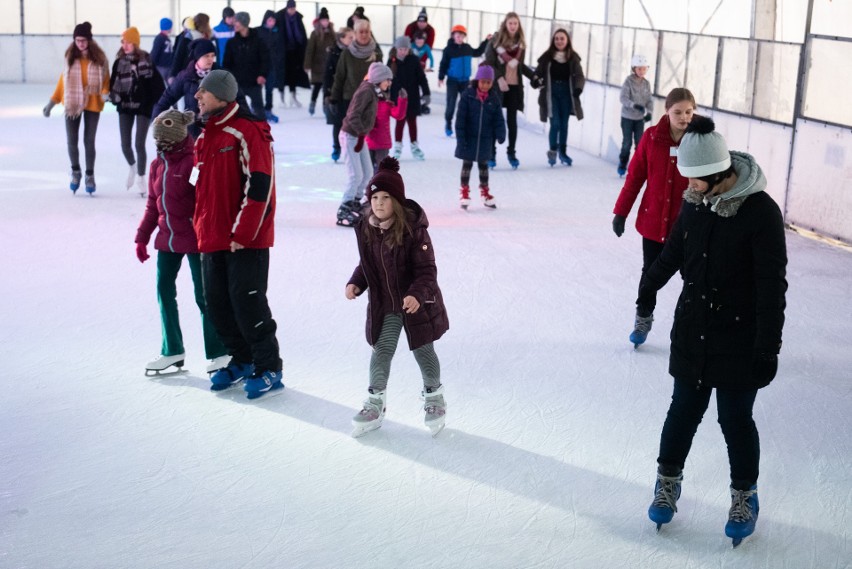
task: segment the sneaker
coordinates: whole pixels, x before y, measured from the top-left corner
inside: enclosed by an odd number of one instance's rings
[[[316,101],[312,100],[309,105],[309,107],[308,111],[310,116],[313,116],[315,113],[316,105]]]
[[[658,468],[657,479],[654,492],[655,497],[648,511],[648,515],[651,520],[657,524],[657,531],[661,528],[662,524],[671,522],[674,514],[677,510],[676,504],[681,494],[681,486],[683,478],[681,470],[671,476],[664,475]]]
[[[72,169],[71,172],[70,184],[69,185],[71,191],[75,193],[79,189],[82,177],[82,170],[76,170]]]
[[[147,177],[145,175],[141,175],[136,177],[135,184],[135,190],[139,193],[141,197],[146,197],[148,193]]]
[[[403,142],[395,142],[392,150],[391,155],[394,159],[399,160],[401,157],[403,146]]]
[[[150,375],[149,372],[156,374],[167,369],[168,368],[173,366],[179,369],[184,365],[185,357],[185,353],[173,355],[170,356],[160,355],[146,364],[146,375]]]
[[[228,366],[228,365],[232,357],[228,354],[226,354],[209,360],[208,364],[205,371],[209,374],[216,372]]]
[[[96,190],[95,178],[93,174],[87,174],[85,177],[85,191],[91,196]]]
[[[363,407],[356,416],[353,417],[352,422],[354,428],[352,435],[355,439],[373,430],[380,428],[386,412],[386,391],[375,392],[370,388],[368,397],[363,403]]]
[[[433,436],[437,435],[444,427],[445,423],[446,402],[443,396],[444,390],[442,385],[436,388],[427,388],[423,391],[424,401],[424,422],[427,428],[431,431]]]
[[[460,205],[463,209],[467,209],[469,205],[471,200],[470,201],[469,186],[464,184],[460,189]]]
[[[254,370],[254,365],[251,363],[240,363],[231,359],[227,366],[213,373],[210,378],[212,391],[220,391],[226,389],[238,383],[251,375]]]
[[[129,170],[128,175],[126,181],[126,190],[130,190],[134,186],[136,182],[137,173],[135,164],[129,166]]]
[[[752,485],[749,490],[738,490],[731,488],[732,505],[729,511],[729,517],[725,529],[726,536],[732,538],[734,547],[738,546],[744,538],[749,536],[754,532],[759,511],[759,504],[756,485]]]
[[[490,194],[489,188],[488,186],[480,185],[480,193],[484,206],[494,209],[496,209],[496,204],[494,196]]]
[[[414,141],[415,142],[411,142],[411,152],[414,158],[418,160],[425,160],[425,155],[422,150],[419,146],[418,142]]]
[[[282,371],[268,371],[256,372],[243,384],[249,400],[259,398],[270,392],[280,390],[284,388],[282,381]]]
[[[653,319],[653,313],[646,317],[642,317],[637,313],[634,324],[634,329],[629,338],[631,343],[633,343],[635,348],[644,343],[652,327]]]

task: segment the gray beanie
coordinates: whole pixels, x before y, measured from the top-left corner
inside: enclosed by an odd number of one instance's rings
[[[731,156],[725,141],[721,134],[715,131],[715,126],[712,120],[707,117],[696,115],[689,124],[681,140],[677,153],[677,166],[681,175],[687,178],[698,178],[725,171],[731,166]]]
[[[240,23],[244,27],[249,27],[250,21],[250,14],[246,12],[242,11],[236,13],[234,17],[236,21]]]
[[[235,78],[230,72],[220,69],[209,71],[209,74],[203,79],[199,85],[199,89],[203,89],[209,92],[218,99],[225,102],[230,103],[236,100],[238,89],[237,83]]]
[[[401,48],[410,49],[411,45],[411,39],[407,36],[401,36],[396,39],[393,47],[397,48],[397,49]]]
[[[393,80],[393,74],[390,68],[386,65],[378,62],[373,62],[368,69],[368,81],[374,84],[378,84],[385,80]]]

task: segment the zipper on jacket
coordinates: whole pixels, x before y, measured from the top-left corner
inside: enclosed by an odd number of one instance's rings
[[[170,252],[174,252],[173,244],[174,232],[170,222],[170,217],[166,203],[166,195],[167,179],[169,164],[167,159],[164,153],[161,153],[161,157],[165,165],[162,176],[162,189],[161,200],[165,216],[165,221],[170,233],[168,244]]]
[[[380,233],[382,240],[381,238],[380,251],[380,256],[383,270],[384,270],[387,289],[392,301],[392,311],[395,311],[395,299],[392,295],[392,292],[389,279],[389,275],[385,263],[384,255],[382,250],[384,246],[385,233],[382,229]]]
[[[477,144],[475,156],[475,162],[479,163],[478,159],[481,141],[482,122],[484,113],[485,101],[481,101],[480,110],[479,121],[479,125],[477,139]]]

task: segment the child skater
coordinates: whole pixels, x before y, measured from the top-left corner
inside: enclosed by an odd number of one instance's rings
[[[489,192],[488,180],[489,174],[488,162],[491,157],[494,140],[502,144],[506,136],[506,125],[502,113],[500,97],[497,92],[491,90],[494,79],[494,68],[484,64],[479,66],[474,80],[461,95],[455,124],[457,141],[455,157],[463,160],[461,173],[460,206],[466,210],[470,202],[469,187],[470,175],[473,163],[477,163],[479,170],[480,194],[485,207],[496,208],[495,198]]]
[[[651,121],[651,112],[653,101],[650,83],[645,78],[649,66],[647,58],[642,55],[634,55],[631,60],[631,74],[625,79],[620,93],[621,111],[621,126],[623,138],[619,158],[618,175],[623,176],[626,172],[631,146],[638,146],[644,130],[644,123]]]
[[[195,188],[189,181],[193,165],[194,139],[188,135],[188,125],[194,124],[195,116],[192,111],[180,112],[170,108],[156,117],[153,124],[153,135],[159,156],[151,162],[146,209],[135,238],[137,259],[144,263],[149,257],[147,245],[155,228],[160,228],[154,243],[157,250],[157,290],[160,309],[163,337],[161,355],[146,365],[146,375],[150,372],[158,373],[172,366],[180,367],[184,364],[185,354],[178,314],[176,280],[184,256],[187,257],[194,285],[196,303],[201,312],[206,357],[210,362],[207,372],[214,371],[227,365],[230,358],[207,314],[202,283],[201,264],[196,235],[192,222],[195,204]]]
[[[391,148],[391,116],[399,122],[405,118],[408,106],[408,99],[407,94],[403,88],[398,95],[397,102],[391,101],[390,91],[381,91],[378,95],[376,115],[374,127],[365,138],[373,166],[373,174],[377,170],[379,162],[388,155]]]
[[[361,197],[373,171],[370,154],[364,143],[366,137],[374,127],[380,94],[388,92],[393,77],[391,70],[385,65],[379,62],[373,62],[368,69],[367,78],[362,81],[354,93],[343,121],[339,138],[347,171],[347,185],[337,213],[337,225],[352,227],[361,214]]]
[[[360,260],[346,287],[346,299],[354,299],[366,290],[369,294],[366,329],[367,341],[373,348],[370,364],[368,396],[361,411],[353,418],[353,436],[358,437],[381,426],[386,410],[386,390],[391,361],[396,349],[401,330],[405,328],[409,345],[420,368],[424,384],[424,420],[434,437],[443,428],[446,408],[440,376],[440,365],[432,344],[449,329],[448,319],[437,277],[436,263],[426,215],[420,205],[405,197],[404,183],[398,172],[400,164],[391,157],[386,157],[369,183],[366,194],[370,204],[355,230]]]
[[[415,159],[424,160],[425,156],[418,143],[417,116],[423,112],[424,105],[428,104],[430,97],[430,91],[427,79],[418,59],[411,51],[409,37],[401,36],[395,42],[396,54],[389,59],[388,64],[394,75],[390,91],[391,99],[398,100],[403,92],[407,94],[407,112],[396,118],[393,155],[396,160],[400,158],[402,150],[402,141],[405,125],[408,124],[411,148],[411,152]]]

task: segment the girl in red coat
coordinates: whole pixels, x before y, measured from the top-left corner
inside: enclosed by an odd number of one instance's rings
[[[194,285],[196,302],[201,312],[206,356],[211,362],[208,371],[219,369],[227,364],[229,357],[208,317],[202,284],[201,267],[196,235],[192,223],[195,205],[195,189],[189,182],[193,164],[193,139],[188,136],[187,126],[194,123],[194,112],[188,111],[183,113],[170,109],[160,114],[153,122],[153,134],[158,152],[157,158],[151,162],[146,209],[135,238],[137,257],[141,263],[149,258],[147,245],[155,228],[160,228],[154,244],[157,251],[157,290],[161,316],[163,338],[161,355],[146,365],[146,372],[158,373],[172,366],[179,367],[184,363],[185,355],[176,299],[176,279],[183,257],[187,257]]]
[[[403,180],[399,174],[399,164],[393,157],[385,157],[368,185],[366,193],[370,206],[355,225],[360,261],[346,287],[345,297],[352,300],[367,290],[369,301],[366,328],[367,339],[373,350],[370,365],[370,381],[369,392],[362,409],[353,419],[353,436],[357,437],[380,427],[386,411],[386,390],[392,357],[395,353],[401,330],[405,329],[408,343],[420,368],[424,385],[423,393],[426,426],[436,435],[443,427],[446,406],[440,379],[440,365],[432,344],[449,329],[447,315],[438,283],[436,263],[425,212],[415,201],[406,199]]]
[[[618,238],[623,234],[626,219],[642,187],[647,183],[637,214],[636,229],[642,235],[643,257],[642,276],[661,253],[680,210],[683,193],[687,186],[687,179],[681,176],[677,168],[677,149],[683,135],[693,116],[696,106],[692,93],[686,88],[675,88],[667,96],[665,103],[666,113],[655,126],[650,127],[642,137],[630,163],[626,180],[614,208],[613,229]],[[637,308],[633,330],[629,340],[637,347],[644,342],[652,326],[656,295],[654,294],[649,307]]]

